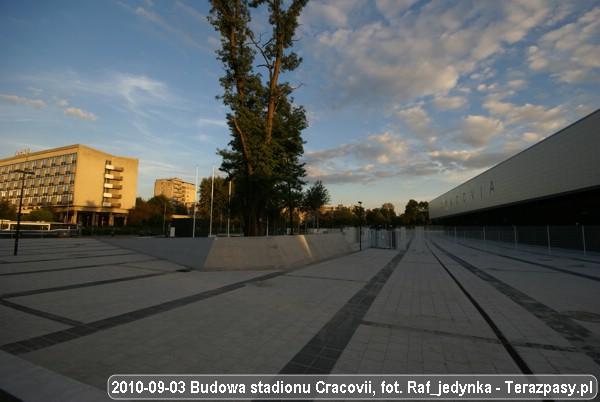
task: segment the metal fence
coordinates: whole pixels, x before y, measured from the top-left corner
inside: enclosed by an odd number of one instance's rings
[[[545,226],[458,226],[430,227],[426,230],[441,232],[456,241],[470,239],[485,241],[494,241],[512,244],[517,249],[520,245],[541,246],[551,252],[553,248],[576,250],[584,254],[591,252],[600,252],[600,226],[588,225],[577,225],[567,226],[547,225]]]

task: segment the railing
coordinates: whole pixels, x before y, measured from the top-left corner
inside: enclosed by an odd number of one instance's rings
[[[548,225],[544,226],[461,226],[427,227],[428,232],[442,232],[455,241],[472,239],[484,241],[495,241],[509,244],[515,248],[522,246],[537,246],[545,248],[549,254],[557,248],[577,251],[585,255],[591,252],[600,252],[600,226],[590,225]]]

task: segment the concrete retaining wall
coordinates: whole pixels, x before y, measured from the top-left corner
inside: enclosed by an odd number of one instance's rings
[[[204,270],[245,270],[288,269],[332,257],[350,253],[354,249],[346,240],[342,233],[332,233],[330,234],[287,236],[263,237],[229,238],[216,238],[213,243],[204,265]]]
[[[213,238],[155,238],[101,237],[100,240],[115,246],[132,250],[155,257],[165,259],[192,269],[202,269],[206,258],[210,250],[213,243]]]

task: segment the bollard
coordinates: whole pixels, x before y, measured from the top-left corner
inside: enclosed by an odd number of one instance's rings
[[[548,250],[548,254],[551,254],[551,250],[550,237],[550,232],[549,225],[547,225],[547,238]]]
[[[514,239],[514,248],[517,249],[517,234],[516,225],[513,225]]]

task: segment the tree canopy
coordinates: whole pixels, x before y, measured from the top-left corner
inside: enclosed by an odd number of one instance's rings
[[[218,150],[222,160],[221,169],[236,183],[236,204],[240,206],[244,219],[244,231],[246,235],[257,235],[262,233],[262,222],[270,206],[284,202],[292,212],[295,206],[292,195],[301,189],[305,175],[304,166],[299,160],[304,151],[301,131],[308,126],[304,108],[294,104],[291,95],[294,89],[288,82],[281,82],[281,75],[298,67],[301,61],[300,57],[291,50],[299,16],[308,0],[293,0],[286,9],[282,0],[211,0],[210,22],[221,37],[221,48],[217,51],[218,59],[223,63],[224,74],[219,81],[224,91],[220,97],[228,109],[227,120],[232,136],[227,149]],[[251,10],[266,6],[271,30],[270,34],[257,34],[250,28]],[[257,54],[260,60],[256,61]]]

